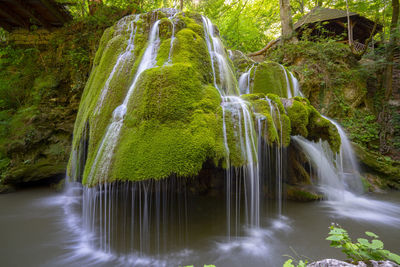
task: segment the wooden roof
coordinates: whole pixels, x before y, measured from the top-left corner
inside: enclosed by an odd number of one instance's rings
[[[11,31],[17,28],[21,28],[30,29],[31,26],[36,25],[36,26],[48,29],[54,27],[61,27],[68,21],[72,20],[72,16],[64,6],[52,0],[0,0],[0,26],[9,31]]]
[[[316,24],[322,22],[326,22],[331,23],[326,25],[331,31],[333,26],[337,28],[334,32],[338,34],[346,30],[347,16],[347,12],[343,10],[331,9],[320,7],[316,7],[308,13],[297,21],[294,25],[294,29],[299,33],[304,29],[308,27],[312,27]],[[374,22],[354,12],[349,12],[350,19],[354,24],[354,28],[353,30],[355,39],[357,39],[362,42],[367,39],[370,35],[374,27]],[[382,30],[382,25],[377,24],[374,34]]]
[[[343,10],[331,9],[320,7],[316,7],[313,9],[308,13],[299,19],[294,25],[294,29],[297,29],[306,24],[327,21],[336,19],[341,18],[346,18],[347,20],[347,12]],[[349,12],[350,17],[358,15],[358,14],[353,12]]]

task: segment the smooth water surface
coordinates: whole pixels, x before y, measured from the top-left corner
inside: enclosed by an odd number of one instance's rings
[[[77,241],[76,234],[68,226],[70,218],[66,218],[64,207],[67,200],[62,193],[56,193],[47,188],[36,188],[24,190],[13,194],[0,195],[0,234],[1,238],[0,247],[1,266],[133,266],[175,266],[193,264],[198,267],[208,263],[218,266],[281,266],[286,259],[285,254],[315,260],[330,257],[343,258],[339,250],[329,247],[329,242],[325,240],[329,225],[333,222],[338,223],[349,231],[354,240],[366,231],[372,231],[379,235],[386,248],[399,254],[400,237],[399,224],[387,214],[379,214],[379,209],[373,209],[377,219],[371,222],[368,216],[363,220],[347,219],[345,214],[336,213],[332,207],[335,203],[321,202],[307,203],[285,202],[283,208],[283,215],[279,218],[274,209],[274,204],[269,205],[261,215],[262,229],[246,229],[247,236],[227,240],[225,229],[225,216],[224,197],[206,197],[194,200],[196,209],[192,214],[197,214],[194,225],[189,225],[189,242],[175,251],[159,257],[146,255],[117,258],[80,246]],[[369,194],[366,199],[377,205],[391,204],[393,208],[400,207],[400,191],[384,194]],[[192,244],[190,240],[196,240]]]

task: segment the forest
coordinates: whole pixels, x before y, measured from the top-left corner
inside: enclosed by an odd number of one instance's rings
[[[399,0],[30,0],[2,0],[0,6],[0,232],[5,241],[0,246],[0,255],[5,266],[363,266],[399,266],[400,188],[400,43]]]

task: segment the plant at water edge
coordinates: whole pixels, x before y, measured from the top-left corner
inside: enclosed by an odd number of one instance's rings
[[[294,260],[290,259],[288,260],[284,263],[283,267],[306,267],[307,263],[307,261],[303,262],[301,259],[297,265],[293,265],[292,263],[293,261]]]
[[[368,239],[362,238],[358,238],[356,243],[353,243],[350,238],[347,231],[338,225],[331,225],[329,235],[326,239],[327,240],[331,241],[330,247],[341,248],[343,253],[347,254],[347,257],[351,259],[355,262],[361,261],[378,260],[389,260],[400,264],[400,256],[391,252],[387,250],[383,249],[384,245],[382,241],[378,240],[378,236],[371,232],[366,232],[364,233],[373,240],[369,241]]]

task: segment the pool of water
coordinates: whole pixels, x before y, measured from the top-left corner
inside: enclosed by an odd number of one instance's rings
[[[244,229],[246,235],[228,240],[225,230],[225,214],[222,206],[223,199],[211,198],[196,202],[196,218],[188,230],[190,236],[186,245],[160,256],[131,255],[124,257],[118,257],[91,249],[80,242],[80,229],[75,229],[78,218],[66,212],[65,205],[68,200],[63,193],[56,193],[47,188],[33,188],[6,195],[0,195],[0,252],[1,266],[144,266],[176,266],[213,264],[217,266],[281,266],[289,255],[297,259],[315,260],[332,257],[344,259],[339,249],[329,248],[329,241],[325,240],[331,223],[338,223],[349,231],[353,240],[364,235],[364,231],[371,231],[377,234],[384,243],[386,248],[396,253],[400,253],[400,211],[400,192],[393,192],[382,194],[371,194],[361,197],[348,197],[346,202],[318,202],[308,203],[284,202],[282,215],[276,214],[273,208],[266,209],[261,215],[263,228],[259,229]]]

